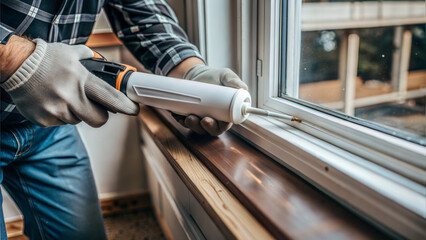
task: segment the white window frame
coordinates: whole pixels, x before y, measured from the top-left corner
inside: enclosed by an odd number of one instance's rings
[[[422,146],[318,111],[278,96],[279,64],[280,41],[278,37],[280,32],[280,0],[258,0],[257,5],[257,27],[258,31],[257,48],[257,79],[252,76],[251,81],[257,81],[257,106],[263,108],[297,116],[303,120],[302,124],[295,122],[286,122],[260,117],[252,116],[242,125],[234,126],[233,131],[246,139],[280,163],[294,171],[339,201],[389,233],[410,238],[423,238],[423,225],[426,214],[425,196],[426,148]],[[293,37],[287,42],[287,59],[297,59],[287,64],[286,79],[297,79],[300,48],[300,23],[301,1],[288,1],[288,11],[294,14],[289,16],[288,35]],[[297,91],[287,92],[290,96],[297,97]],[[242,15],[251,13],[240,10]],[[243,60],[246,53],[241,51]]]
[[[259,17],[259,26],[263,26],[264,32],[259,32],[259,42],[264,40],[264,44],[259,44],[258,53],[258,58],[262,63],[262,75],[258,77],[258,106],[262,108],[278,111],[285,109],[284,113],[296,116],[316,126],[350,139],[351,137],[355,141],[367,145],[374,145],[379,138],[384,145],[375,146],[378,150],[397,158],[402,159],[417,167],[426,168],[425,153],[425,148],[414,143],[371,129],[322,113],[301,107],[293,102],[282,98],[278,96],[278,83],[280,80],[278,71],[279,67],[279,57],[276,53],[280,51],[279,40],[276,36],[279,35],[279,1],[273,0],[260,1],[265,3],[265,12],[271,12],[271,14],[265,18]],[[296,13],[291,16],[289,31],[290,39],[294,41],[288,41],[288,49],[287,58],[293,60],[288,64],[287,79],[298,79],[298,74],[300,55],[300,15],[296,14],[301,11],[301,0],[289,1],[289,12]],[[305,128],[303,125],[295,123],[288,123],[297,128]],[[291,92],[287,94],[292,97],[297,97],[297,93]],[[287,84],[295,81],[286,81]],[[267,7],[274,7],[268,10]]]

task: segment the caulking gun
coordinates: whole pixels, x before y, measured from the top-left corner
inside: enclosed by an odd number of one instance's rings
[[[250,113],[254,114],[274,117],[293,121],[302,122],[297,117],[272,112],[262,109],[251,107],[251,97],[248,91],[242,89],[238,89],[205,83],[168,77],[145,73],[137,72],[136,68],[125,64],[119,64],[108,61],[95,51],[95,55],[92,59],[84,59],[80,61],[89,71],[129,97],[132,101],[159,108],[169,110],[177,114],[186,116],[192,114],[202,117],[208,116],[218,120],[239,124],[246,120]]]

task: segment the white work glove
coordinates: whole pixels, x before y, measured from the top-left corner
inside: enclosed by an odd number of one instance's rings
[[[122,93],[116,90],[105,82],[92,74],[81,64],[79,60],[93,57],[93,52],[87,47],[83,45],[68,45],[60,43],[47,43],[40,39],[35,39],[36,48],[13,75],[1,85],[10,95],[19,112],[28,120],[44,127],[68,124],[78,124],[81,120],[94,127],[99,127],[108,121],[107,110],[132,115],[138,114],[139,106],[130,100]]]
[[[185,79],[208,83],[217,85],[221,85],[236,88],[240,88],[248,90],[247,85],[231,70],[227,68],[222,69],[216,68],[212,68],[207,66],[201,65],[195,65],[186,72],[184,76]],[[193,115],[190,115],[186,117],[175,114],[173,114],[174,118],[183,126],[190,129],[199,134],[205,134],[206,132],[213,136],[218,136],[226,131],[231,128],[232,124],[227,122],[219,121],[209,117],[205,117],[201,119],[197,116]]]

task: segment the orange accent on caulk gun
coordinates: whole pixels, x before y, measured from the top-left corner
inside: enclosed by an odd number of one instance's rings
[[[120,88],[122,80],[125,74],[129,71],[137,72],[136,71],[138,70],[134,67],[126,64],[120,64],[126,67],[126,69],[120,72],[116,80],[116,89],[120,91]]]

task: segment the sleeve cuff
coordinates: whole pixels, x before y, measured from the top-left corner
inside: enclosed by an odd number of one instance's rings
[[[169,49],[163,56],[163,57],[158,60],[157,65],[155,69],[155,74],[166,76],[170,73],[169,72],[183,61],[188,58],[192,57],[196,57],[203,61],[205,64],[205,61],[195,46],[191,44],[185,43],[186,44],[181,44],[177,45],[172,48]]]
[[[13,75],[8,79],[4,82],[0,84],[0,85],[5,91],[9,92],[25,84],[28,80],[34,73],[37,69],[44,56],[46,51],[47,43],[40,39],[35,39],[36,47],[33,53],[27,58]]]

